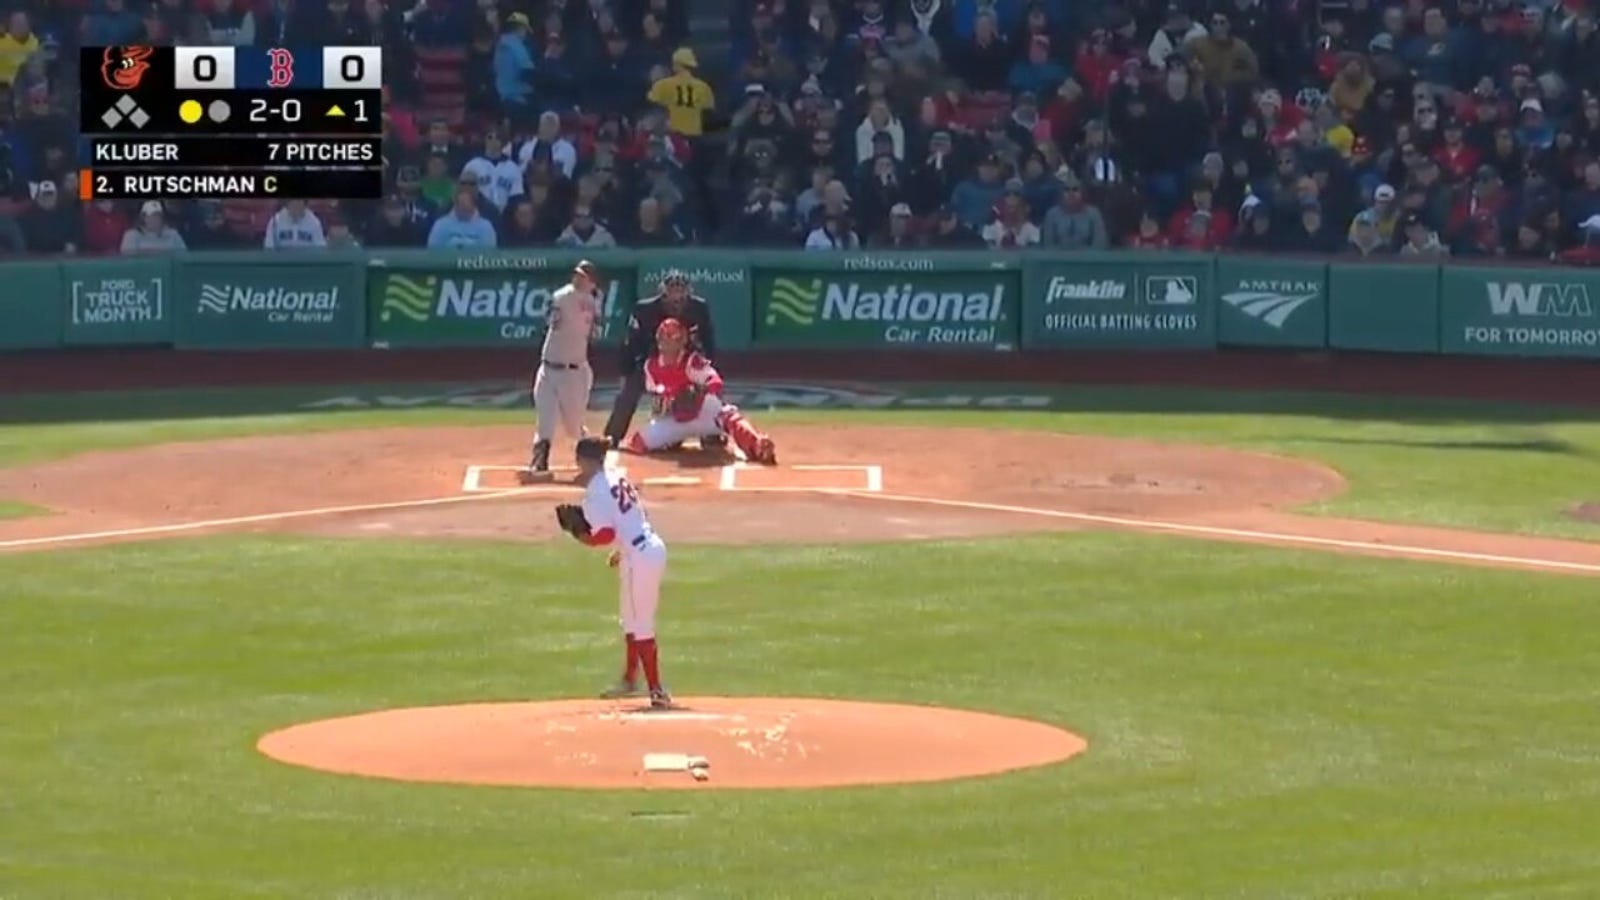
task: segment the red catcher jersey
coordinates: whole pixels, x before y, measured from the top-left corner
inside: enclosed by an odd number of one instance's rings
[[[676,363],[666,363],[659,354],[652,356],[645,365],[646,388],[649,393],[667,398],[674,397],[692,383],[705,388],[706,392],[720,397],[723,389],[722,379],[708,359],[698,353],[680,354]]]

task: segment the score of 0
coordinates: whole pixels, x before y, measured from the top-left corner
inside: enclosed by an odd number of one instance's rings
[[[268,70],[266,84],[269,88],[280,89],[295,86],[308,89],[376,90],[382,87],[382,65],[381,48],[373,46],[321,47],[322,61],[320,84],[295,84],[297,58],[287,48],[271,48],[266,51]],[[237,65],[234,47],[191,47],[174,47],[174,88],[178,90],[233,90],[237,88]]]

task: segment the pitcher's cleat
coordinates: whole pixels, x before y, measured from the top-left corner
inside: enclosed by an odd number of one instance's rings
[[[650,692],[650,705],[652,709],[661,710],[673,709],[674,707],[672,699],[669,693],[664,689],[658,689]]]

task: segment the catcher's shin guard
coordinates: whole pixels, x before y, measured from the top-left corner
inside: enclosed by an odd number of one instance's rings
[[[727,406],[719,417],[719,425],[733,443],[750,461],[772,465],[776,462],[774,445],[771,439],[756,428],[736,407]]]

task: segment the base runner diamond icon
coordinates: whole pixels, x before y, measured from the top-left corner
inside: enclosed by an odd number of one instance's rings
[[[125,121],[129,122],[137,129],[142,129],[152,118],[129,96],[125,95],[100,118],[108,127],[113,129]]]

